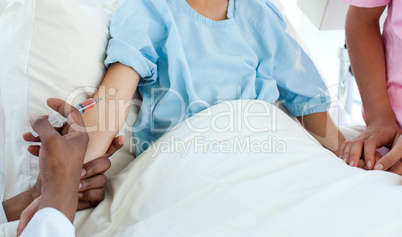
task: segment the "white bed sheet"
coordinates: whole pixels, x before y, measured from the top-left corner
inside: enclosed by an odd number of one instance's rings
[[[105,199],[96,209],[79,212],[76,217],[77,236],[293,236],[398,236],[402,233],[401,176],[381,171],[367,171],[347,166],[344,162],[322,147],[293,120],[281,111],[265,113],[267,107],[274,107],[264,102],[251,108],[252,112],[257,112],[261,115],[247,120],[240,119],[249,109],[251,101],[231,101],[212,107],[205,112],[194,116],[166,135],[156,143],[154,147],[161,146],[165,149],[149,149],[140,156],[119,174],[111,178]],[[236,140],[248,139],[258,145],[267,140],[275,138],[277,148],[281,147],[278,142],[283,141],[287,151],[283,153],[279,151],[263,152],[248,150],[241,151],[240,146],[235,153]],[[213,148],[197,149],[197,139],[205,141],[229,144],[227,152],[215,152]],[[189,126],[187,122],[200,128],[214,124],[220,129],[229,124],[234,125],[231,131],[207,131],[195,133]],[[14,233],[17,223],[15,222],[0,227],[0,232],[7,236]],[[180,142],[189,146],[187,153],[175,148]],[[263,132],[256,132],[248,128],[248,124],[254,127],[270,130]],[[232,121],[228,113],[231,108],[235,116]]]

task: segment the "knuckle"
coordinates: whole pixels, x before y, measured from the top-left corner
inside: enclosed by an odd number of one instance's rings
[[[372,139],[368,139],[364,141],[364,145],[367,146],[365,145],[369,145],[373,144],[373,140]]]
[[[350,144],[352,147],[358,145],[359,145],[360,141],[359,143],[359,140],[353,140]]]
[[[90,186],[89,182],[86,180],[81,180],[82,188],[83,189],[85,190],[86,189]]]
[[[363,145],[371,145],[375,144],[379,142],[379,140],[373,137],[371,137],[367,138],[367,139],[363,141]]]
[[[396,163],[392,161],[394,160],[392,156],[387,156],[389,157],[386,157],[380,160],[381,164],[382,164],[386,167],[388,167],[392,165],[392,163]]]
[[[353,160],[355,160],[359,158],[359,154],[357,153],[351,153],[350,155],[350,159]]]
[[[60,147],[64,146],[64,144],[61,139],[61,138],[58,134],[54,133],[53,133],[49,135],[47,140],[51,145],[56,147]]]
[[[105,190],[104,189],[100,189],[99,194],[99,200],[97,201],[100,201],[104,199],[105,195]]]
[[[39,125],[47,121],[48,120],[43,117],[39,117],[35,120],[34,124],[38,124]]]
[[[95,207],[99,205],[98,204],[101,202],[99,201],[90,201],[88,202],[91,207]]]
[[[105,193],[104,189],[98,188],[100,189],[97,189],[91,190],[86,193],[87,199],[91,201],[100,201],[104,199]]]
[[[41,126],[45,123],[48,122],[46,121],[48,120],[43,117],[39,117],[35,119],[33,123],[35,127],[36,126]]]
[[[85,176],[89,177],[93,176],[95,173],[96,167],[96,165],[97,167],[96,162],[91,162],[85,165],[84,166],[85,170],[87,171],[87,175]]]
[[[112,165],[110,160],[108,158],[106,159],[105,160],[105,171],[109,170],[111,166]]]
[[[108,180],[106,175],[102,174],[100,177],[100,184],[102,187],[106,185]]]

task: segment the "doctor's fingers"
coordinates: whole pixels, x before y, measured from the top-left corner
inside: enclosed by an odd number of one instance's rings
[[[103,188],[100,188],[96,189],[91,189],[84,192],[81,192],[78,194],[79,200],[92,201],[98,202],[103,200],[105,195],[105,191]]]
[[[84,192],[92,189],[96,189],[103,188],[107,183],[107,179],[106,175],[102,174],[101,175],[93,176],[93,177],[81,180],[79,186],[79,192]]]
[[[41,145],[32,145],[28,146],[28,149],[27,149],[30,154],[37,157],[39,156],[39,152],[41,147],[39,146]]]
[[[57,112],[64,117],[67,118],[67,123],[69,126],[69,130],[70,132],[79,131],[85,131],[86,133],[84,122],[80,112],[74,107],[62,100],[54,98],[49,98],[47,101],[48,106]]]
[[[90,177],[102,174],[108,170],[111,166],[111,162],[108,157],[101,157],[87,163],[83,165],[83,172],[81,178],[81,180]]]
[[[39,142],[41,141],[38,135],[38,137],[33,136],[32,133],[28,132],[30,133],[24,133],[23,135],[23,139],[28,142]]]
[[[103,156],[105,157],[109,157],[111,156],[123,146],[125,142],[125,137],[124,135],[120,135],[122,136],[115,137],[112,142],[112,143],[106,152],[107,153]]]
[[[109,158],[124,145],[125,140],[125,136],[122,135],[114,138],[110,146],[106,152],[103,156],[84,164],[83,169],[83,174],[81,178],[82,179],[103,173],[110,169],[111,165]]]

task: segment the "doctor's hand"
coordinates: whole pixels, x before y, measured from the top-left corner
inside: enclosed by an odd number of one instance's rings
[[[104,188],[107,182],[107,178],[104,173],[110,168],[111,164],[109,158],[118,150],[124,145],[125,138],[124,136],[120,136],[115,138],[105,154],[103,156],[85,164],[84,163],[83,169],[81,175],[81,179],[79,187],[79,192],[78,196],[79,198],[78,209],[76,210],[81,210],[94,207],[98,205],[104,198],[105,193]]]
[[[77,109],[58,99],[48,99],[48,105],[67,119],[69,127],[67,134],[62,135],[52,127],[50,123],[45,118],[37,116],[30,116],[30,122],[32,127],[39,136],[41,144],[38,151],[39,159],[40,181],[42,185],[40,200],[30,204],[34,205],[39,202],[37,210],[49,207],[56,209],[61,212],[72,222],[77,208],[78,192],[83,163],[89,139],[88,134],[84,131],[75,130],[73,124],[76,123],[80,128],[84,127],[84,123],[80,113]],[[17,231],[20,235],[25,227],[20,225],[30,222],[23,218]]]
[[[377,124],[369,125],[365,131],[361,135],[354,139],[349,141],[344,142],[341,146],[339,155],[345,162],[351,166],[357,167],[360,159],[363,155],[365,162],[365,169],[372,170],[376,164],[376,159],[381,158],[381,155],[375,150],[384,146],[391,148],[398,138],[401,130],[395,120],[391,121],[382,121]],[[391,165],[387,168],[389,168],[397,163],[396,162]],[[387,161],[391,162],[387,157]]]
[[[79,201],[78,203],[77,210],[82,210],[94,207],[98,205],[104,198],[105,193],[104,188],[107,183],[107,178],[104,173],[111,167],[111,163],[109,159],[113,154],[123,146],[125,140],[124,136],[120,136],[115,138],[105,154],[103,156],[96,159],[83,165],[79,187],[78,194]],[[41,195],[41,191],[42,185],[41,180],[39,175],[37,182],[31,189],[32,197],[32,201]],[[35,156],[39,156],[39,152],[40,146],[30,146],[28,149],[31,154]],[[27,133],[23,135],[25,140],[33,142],[38,140],[38,138],[34,137],[31,133]]]
[[[120,136],[115,138],[105,154],[103,156],[96,159],[83,165],[81,173],[81,178],[79,186],[78,195],[79,200],[77,210],[81,210],[94,207],[98,205],[100,201],[104,200],[104,188],[107,182],[107,177],[103,174],[110,168],[111,164],[109,158],[111,156],[118,150],[123,146],[125,140],[124,136]],[[42,183],[39,175],[37,182],[31,189],[32,200],[38,198],[41,194]],[[28,146],[28,151],[35,156],[39,156],[40,146],[36,145]],[[27,133],[23,135],[25,140],[31,142],[40,142],[40,138],[34,137],[31,133]]]

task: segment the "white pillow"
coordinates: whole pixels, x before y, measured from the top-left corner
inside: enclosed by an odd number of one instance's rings
[[[74,98],[74,102],[79,102],[91,96],[102,80],[105,72],[104,61],[107,44],[109,38],[108,27],[110,23],[110,17],[115,6],[110,4],[97,8],[79,7],[71,0],[13,0],[0,18],[0,34],[2,38],[0,45],[0,102],[3,106],[4,110],[0,107],[0,136],[5,139],[0,139],[0,168],[6,171],[6,178],[4,194],[4,200],[27,189],[35,183],[38,172],[38,159],[29,155],[26,149],[28,145],[22,138],[22,134],[29,131],[28,118],[29,114],[53,114],[54,112],[47,107],[46,102],[47,98],[54,97],[66,100],[79,88],[90,87],[94,90],[79,95]],[[126,153],[126,163],[131,155]]]

